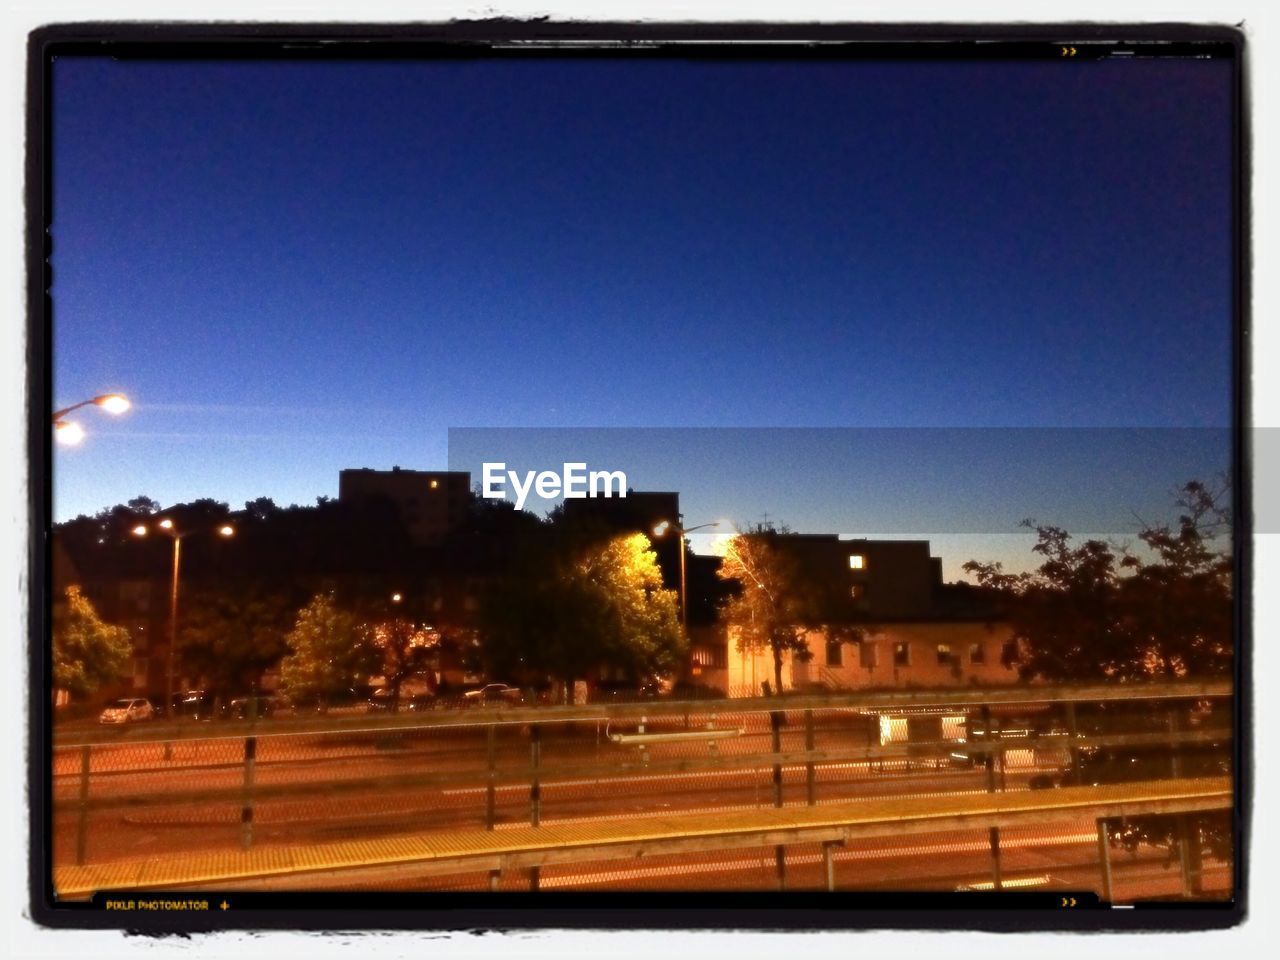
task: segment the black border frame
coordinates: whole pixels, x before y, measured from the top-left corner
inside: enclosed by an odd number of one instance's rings
[[[499,930],[578,929],[781,930],[950,929],[992,931],[1204,930],[1236,926],[1248,915],[1249,821],[1252,813],[1251,566],[1252,557],[1251,402],[1249,383],[1251,260],[1249,93],[1244,33],[1235,27],[1195,24],[929,24],[854,23],[764,24],[560,22],[497,19],[440,23],[76,23],[41,26],[28,37],[25,185],[30,479],[28,577],[29,644],[28,757],[30,912],[36,922],[47,927],[123,930],[156,934],[235,930]],[[590,894],[428,894],[382,897],[378,907],[343,894],[288,894],[235,898],[248,908],[207,913],[108,914],[100,907],[55,903],[48,843],[52,804],[45,780],[52,743],[47,636],[51,600],[52,440],[46,419],[52,407],[50,269],[52,61],[58,55],[109,55],[152,58],[236,58],[342,59],[500,56],[806,58],[887,56],[932,60],[975,57],[1054,58],[1063,44],[1080,47],[1080,59],[1105,56],[1117,48],[1177,54],[1187,45],[1219,44],[1234,64],[1234,173],[1233,478],[1235,589],[1236,834],[1235,899],[1229,904],[1179,903],[1125,910],[1065,910],[1016,903],[1017,893],[988,898],[1002,903],[974,914],[972,895],[943,907],[933,895],[820,895],[799,893]]]

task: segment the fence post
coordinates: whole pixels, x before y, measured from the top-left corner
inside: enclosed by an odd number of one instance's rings
[[[539,773],[540,757],[540,727],[533,723],[530,728],[530,756],[531,774],[530,797],[530,825],[538,828],[540,820],[540,777]]]
[[[1189,814],[1181,814],[1176,818],[1175,841],[1178,846],[1179,863],[1183,886],[1183,896],[1197,895],[1202,892],[1200,881],[1194,862],[1198,857],[1199,850],[1192,850],[1193,838],[1198,842],[1198,831],[1192,829],[1191,818]],[[1167,721],[1168,725],[1171,760],[1171,773],[1174,779],[1182,778],[1183,774],[1181,746],[1177,741],[1180,733],[1180,720],[1176,706],[1170,708]]]
[[[86,862],[87,851],[88,804],[90,785],[91,747],[86,744],[81,749],[78,820],[76,838],[76,865],[82,865]]]
[[[770,712],[770,719],[772,739],[772,748],[775,762],[773,766],[772,775],[774,787],[774,807],[783,807],[783,790],[782,767],[778,760],[781,749],[781,734],[782,712],[775,710]],[[785,889],[785,850],[783,845],[776,845],[775,850],[775,866],[779,890]]]
[[[1110,903],[1113,898],[1113,889],[1112,870],[1110,854],[1110,843],[1109,828],[1106,819],[1097,819],[1097,837],[1102,877],[1102,899],[1104,903]]]
[[[804,714],[805,724],[805,745],[807,753],[812,754],[815,748],[815,743],[813,713],[812,709],[807,709]],[[807,804],[811,806],[815,804],[815,767],[811,756],[806,763]]]
[[[487,763],[488,771],[486,791],[486,805],[485,826],[487,831],[494,831],[496,816],[495,808],[496,804],[495,788],[496,772],[496,724],[490,724],[487,733]]]
[[[826,890],[833,893],[835,889],[834,878],[833,849],[834,843],[829,841],[823,844],[823,853],[826,883]]]
[[[250,736],[245,738],[243,784],[241,819],[241,845],[243,849],[248,849],[252,843],[253,823],[253,807],[252,792],[254,780],[256,753],[256,737]]]
[[[1078,743],[1078,726],[1075,701],[1068,701],[1066,705],[1067,721],[1070,740],[1071,775],[1073,785],[1080,786],[1082,781]]]
[[[982,707],[983,732],[988,748],[985,752],[985,761],[988,793],[996,793],[995,772],[995,752],[991,748],[994,744],[990,706],[985,703]],[[992,862],[993,890],[998,891],[1002,890],[1000,835],[1000,827],[989,827],[989,844]]]

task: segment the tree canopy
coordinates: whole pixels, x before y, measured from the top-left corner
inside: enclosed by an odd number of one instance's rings
[[[66,690],[73,696],[83,697],[92,695],[101,686],[118,680],[127,673],[132,653],[132,646],[127,629],[108,624],[100,619],[91,603],[76,586],[68,586],[53,606],[52,630],[53,634],[53,683],[55,688]]]
[[[280,662],[280,681],[282,690],[296,701],[315,701],[321,705],[352,687],[366,682],[369,676],[378,671],[379,651],[370,643],[356,616],[339,606],[331,592],[318,593],[299,611],[293,626],[284,639],[289,652]]]
[[[676,592],[664,589],[660,570],[648,538],[638,533],[584,541],[571,537],[547,542],[523,557],[515,574],[494,583],[481,602],[481,655],[492,676],[557,678],[569,685],[605,665],[634,679],[669,673],[682,665],[685,643],[679,626]]]
[[[1017,650],[1013,663],[1026,679],[1126,681],[1187,676],[1223,676],[1232,670],[1232,565],[1229,542],[1222,542],[1221,534],[1229,529],[1230,513],[1222,502],[1226,487],[1215,490],[1195,480],[1185,485],[1175,497],[1180,514],[1175,524],[1144,525],[1137,536],[1146,549],[1135,551],[1092,538],[1078,543],[1065,531],[1055,526],[1035,526],[1037,542],[1033,550],[1045,559],[1035,571],[1006,574],[999,563],[969,562],[964,567],[981,585],[996,589],[1006,597]]]
[[[751,653],[768,651],[772,658],[775,692],[782,692],[782,665],[787,654],[804,663],[812,657],[806,635],[815,622],[815,609],[808,586],[800,575],[795,560],[778,544],[781,531],[765,526],[758,526],[731,538],[719,573],[720,578],[738,583],[739,592],[728,600],[721,615],[737,639],[738,649]]]

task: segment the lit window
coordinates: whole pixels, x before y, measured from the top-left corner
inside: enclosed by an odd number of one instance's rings
[[[437,489],[439,486],[439,480],[436,478],[432,478],[429,483],[430,489]]]
[[[857,570],[865,569],[865,556],[860,554],[849,555],[849,563],[850,569]]]
[[[894,644],[894,662],[895,666],[906,666],[910,664],[910,646],[909,642],[899,642]]]
[[[952,663],[952,652],[950,644],[937,644],[937,661],[939,665],[946,665]]]
[[[970,663],[975,664],[983,664],[986,662],[984,646],[980,643],[975,643],[970,646]]]

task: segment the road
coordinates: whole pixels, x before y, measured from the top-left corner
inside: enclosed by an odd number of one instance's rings
[[[477,829],[485,825],[487,732],[452,728],[423,733],[259,738],[254,771],[255,788],[306,784],[298,796],[257,798],[253,810],[254,846],[305,844],[435,830]],[[238,848],[242,833],[240,791],[245,775],[243,740],[179,741],[166,759],[163,744],[96,747],[91,758],[90,797],[141,797],[145,805],[93,811],[87,820],[88,862]],[[745,770],[645,771],[636,748],[612,743],[604,726],[580,724],[545,733],[540,744],[540,822],[641,816],[647,813],[771,806],[776,801],[772,767],[766,759]],[[842,889],[949,889],[990,881],[990,855],[985,832],[892,843],[855,844],[836,857],[837,886]],[[774,889],[777,884],[772,849],[755,854],[725,853],[647,861],[643,866],[608,864],[545,869],[541,881],[543,888],[634,889]],[[987,791],[987,772],[938,759],[814,765],[815,800],[819,803],[862,797]],[[1021,885],[1055,889],[1092,889],[1100,882],[1095,837],[1090,822],[1066,822],[1003,838],[1004,876]],[[79,753],[73,750],[55,756],[55,862],[73,862],[78,813]],[[1175,893],[1179,872],[1164,867],[1164,851],[1144,851],[1133,863],[1117,858],[1117,891],[1132,888],[1131,897]],[[489,884],[487,876],[424,880],[403,867],[356,881],[330,877],[315,880],[327,888],[444,889]],[[816,750],[855,750],[869,743],[865,718],[830,717],[813,732]],[[494,791],[496,827],[529,824],[532,807],[529,782],[499,784]],[[497,770],[527,775],[532,757],[527,728],[511,727],[498,733],[494,757]],[[758,714],[742,724],[743,734],[714,747],[721,756],[766,753],[773,737]],[[818,889],[825,882],[818,850],[789,849],[787,886]],[[668,743],[649,749],[652,765],[711,756],[707,743]],[[783,803],[807,802],[807,772],[803,763],[782,768]],[[556,768],[624,763],[635,768],[621,776],[557,775]],[[1006,769],[1001,782],[1006,789],[1026,789],[1037,768]],[[453,775],[453,781],[426,786],[397,784],[393,778],[416,774]],[[782,732],[783,751],[804,750],[804,731],[794,724]],[[1215,865],[1206,872],[1206,885],[1226,890],[1230,879],[1224,866]],[[179,794],[215,790],[229,791],[219,801],[186,802]],[[526,881],[509,876],[503,882],[518,890]]]

